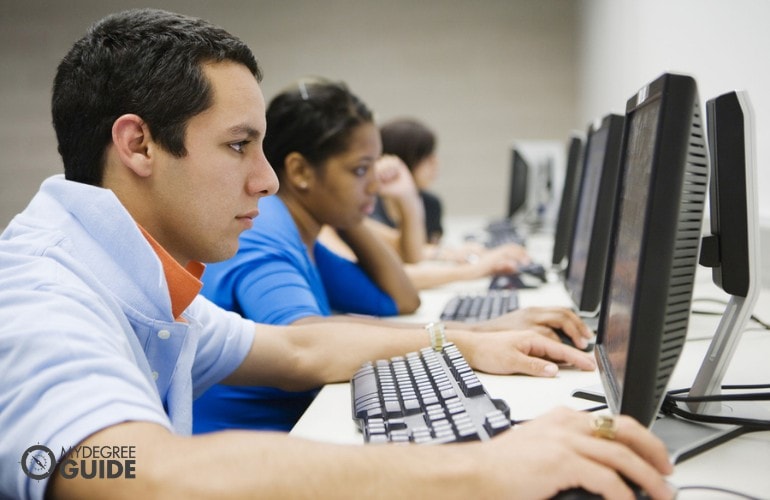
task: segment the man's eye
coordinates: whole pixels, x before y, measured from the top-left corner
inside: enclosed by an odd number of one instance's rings
[[[354,174],[358,177],[365,177],[368,171],[368,167],[362,166],[354,169]]]
[[[244,154],[245,150],[246,145],[251,141],[242,141],[234,143],[233,143],[229,145],[233,150],[240,154]]]

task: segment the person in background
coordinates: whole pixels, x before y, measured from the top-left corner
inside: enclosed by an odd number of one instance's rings
[[[399,179],[410,177],[412,182],[401,181],[403,188],[395,192],[381,192],[368,226],[397,251],[406,265],[405,270],[417,288],[423,290],[453,282],[471,280],[502,274],[514,273],[523,265],[530,264],[530,258],[525,248],[516,244],[507,244],[490,249],[472,241],[454,247],[442,243],[443,229],[441,199],[429,190],[438,176],[439,166],[436,149],[437,143],[435,133],[423,123],[413,118],[397,118],[382,124],[380,130],[384,155],[397,157],[401,162],[392,162],[390,167],[380,174],[386,178]],[[329,227],[321,234],[321,240],[338,253],[352,260],[357,259]],[[403,200],[419,200],[419,203],[408,203]]]
[[[384,154],[394,155],[403,161],[413,178],[419,197],[423,203],[426,241],[429,245],[437,246],[443,236],[442,207],[440,198],[428,190],[438,177],[439,165],[436,150],[436,137],[432,130],[417,120],[405,118],[391,120],[380,126],[380,131]],[[402,225],[404,217],[399,211],[395,210],[392,201],[386,197],[379,199],[372,216],[391,227],[398,228]],[[431,249],[427,249],[427,253],[431,254]]]
[[[267,385],[295,391],[349,379],[362,362],[412,352],[429,344],[423,329],[397,329],[345,322],[284,326],[258,324],[222,309],[198,294],[203,263],[225,260],[236,253],[239,233],[251,227],[261,201],[277,191],[277,180],[261,149],[266,130],[260,68],[249,48],[226,31],[203,20],[151,8],[114,13],[95,23],[70,49],[58,67],[53,85],[52,114],[65,174],[46,179],[28,205],[0,236],[0,498],[211,498],[428,497],[455,498],[546,497],[577,485],[612,498],[632,495],[622,477],[637,483],[657,500],[673,496],[663,477],[672,471],[663,444],[632,418],[617,415],[605,440],[592,431],[592,415],[560,408],[489,441],[443,446],[340,446],[269,432],[228,431],[190,437],[192,399],[213,383]],[[497,373],[555,371],[554,361],[586,366],[581,354],[533,331],[475,332],[448,330],[447,335],[477,369]],[[120,450],[135,457],[130,475],[63,475],[62,462],[83,449]],[[36,474],[25,473],[20,462],[32,445],[55,449],[57,465],[46,475],[45,456],[29,462]]]
[[[408,174],[394,156],[382,156],[380,137],[370,109],[342,83],[317,78],[302,80],[277,94],[268,105],[266,117],[269,132],[264,141],[265,155],[281,183],[277,195],[261,200],[260,213],[252,228],[242,233],[235,257],[208,266],[203,276],[202,294],[218,305],[261,323],[281,325],[338,321],[341,313],[374,316],[376,320],[347,316],[346,321],[386,324],[382,317],[414,312],[420,300],[394,251],[366,224],[378,193],[400,198],[403,205],[421,206]],[[312,400],[317,391],[289,392],[270,387],[240,387],[215,385],[194,402],[194,431],[198,433],[234,428],[290,431]],[[547,334],[553,331],[545,325],[559,327],[568,323],[573,331],[583,332],[581,321],[565,308],[520,311],[516,317],[531,316],[529,322],[482,324],[474,327],[509,328],[510,323],[543,327]],[[353,254],[356,262],[338,256],[317,239],[324,226],[333,228]],[[390,322],[393,328],[403,328],[405,324]],[[459,329],[468,325],[448,325]]]

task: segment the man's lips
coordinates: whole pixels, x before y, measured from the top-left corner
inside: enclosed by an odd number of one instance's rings
[[[256,209],[251,210],[235,217],[238,219],[252,219],[252,220],[257,217],[259,213],[258,209],[254,208]]]
[[[237,221],[238,221],[247,229],[251,229],[253,226],[253,219],[257,217],[259,212],[256,208],[235,217]]]

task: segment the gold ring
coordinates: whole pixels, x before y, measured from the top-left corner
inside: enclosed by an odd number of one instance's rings
[[[617,433],[617,427],[614,416],[606,414],[596,414],[592,416],[590,424],[591,426],[593,436],[604,439],[614,440]]]

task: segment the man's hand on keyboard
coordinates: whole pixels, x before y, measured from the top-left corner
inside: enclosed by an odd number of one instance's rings
[[[570,338],[577,348],[582,349],[586,347],[589,339],[593,338],[594,334],[572,309],[561,307],[526,307],[500,316],[496,318],[467,325],[466,327],[475,331],[524,330],[534,330],[545,336],[555,340],[560,340],[554,330],[561,330]]]
[[[545,336],[534,330],[514,330],[487,332],[475,332],[467,330],[457,330],[447,329],[447,338],[458,346],[474,369],[494,374],[524,374],[545,377],[553,377],[559,372],[558,364],[567,364],[586,371],[596,370],[596,363],[593,356]]]

